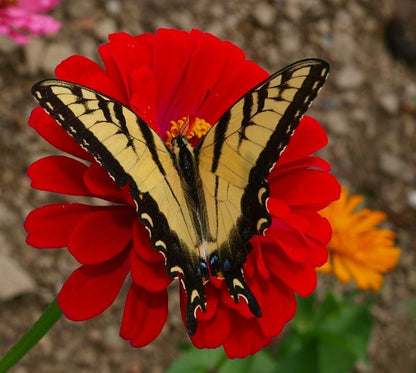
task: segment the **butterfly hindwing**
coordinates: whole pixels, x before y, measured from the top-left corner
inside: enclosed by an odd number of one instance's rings
[[[215,263],[214,270],[224,277],[236,302],[239,296],[245,297],[253,314],[260,313],[257,302],[246,285],[242,273],[242,266],[251,247],[248,241],[254,234],[262,234],[271,223],[271,219],[267,209],[267,199],[269,195],[269,188],[266,180],[273,166],[288,143],[301,118],[325,81],[330,67],[325,61],[310,59],[297,62],[274,74],[245,95],[222,116],[215,126],[211,128],[195,150],[202,182],[207,209],[209,236],[216,238],[216,243],[211,246],[209,261]]]

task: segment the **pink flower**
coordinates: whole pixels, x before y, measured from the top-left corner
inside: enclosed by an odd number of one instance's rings
[[[51,17],[42,13],[46,12],[53,8],[60,0],[0,0],[0,33],[10,37],[20,44],[26,44],[29,40],[28,34],[39,35],[53,33],[57,32],[61,26],[60,23]]]

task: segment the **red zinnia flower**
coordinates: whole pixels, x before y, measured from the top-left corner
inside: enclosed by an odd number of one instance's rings
[[[164,258],[151,247],[148,234],[137,218],[134,205],[127,188],[120,189],[100,166],[48,115],[39,107],[32,112],[29,124],[54,146],[79,158],[82,162],[66,156],[52,156],[43,158],[32,164],[28,172],[34,188],[65,194],[94,197],[111,202],[105,206],[65,203],[48,205],[30,212],[25,224],[28,234],[27,243],[39,248],[68,247],[71,253],[82,265],[70,276],[59,293],[58,303],[66,316],[73,320],[83,320],[96,316],[112,304],[128,274],[132,280],[125,306],[120,335],[136,347],[146,345],[158,336],[167,318],[167,287],[172,280],[166,273]],[[213,277],[205,286],[207,312],[197,311],[198,327],[191,339],[196,347],[213,348],[223,345],[228,357],[243,357],[256,352],[268,344],[294,315],[296,307],[295,292],[305,296],[310,294],[316,286],[315,267],[324,264],[327,258],[326,245],[330,239],[331,227],[317,212],[338,197],[340,190],[327,162],[310,154],[323,147],[327,141],[325,132],[315,120],[304,116],[290,143],[269,176],[270,196],[268,207],[273,221],[265,236],[255,236],[251,241],[254,248],[248,255],[244,268],[245,280],[261,306],[262,318],[254,317],[245,302],[234,303],[224,282]],[[99,49],[105,68],[81,56],[70,57],[57,67],[56,74],[59,79],[71,81],[94,89],[118,100],[144,119],[166,142],[183,117],[199,125],[203,134],[206,123],[213,124],[239,98],[267,76],[266,72],[248,60],[240,49],[209,34],[196,31],[159,30],[156,34],[133,36],[122,33],[111,35],[110,41]],[[183,315],[186,299],[181,286],[181,309]],[[198,136],[190,140],[197,142]]]

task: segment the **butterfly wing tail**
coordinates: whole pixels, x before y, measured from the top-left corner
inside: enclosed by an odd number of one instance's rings
[[[257,300],[245,281],[243,273],[243,266],[246,256],[243,252],[247,252],[251,249],[251,245],[247,244],[245,249],[232,255],[223,251],[221,259],[217,250],[210,255],[209,261],[211,274],[215,277],[222,278],[226,283],[231,296],[236,304],[239,303],[241,297],[245,300],[252,314],[257,317],[261,317],[261,310]]]
[[[201,278],[196,276],[196,278],[192,279],[188,275],[182,279],[184,289],[186,293],[187,301],[185,313],[186,326],[188,335],[192,336],[196,333],[197,323],[196,314],[198,307],[204,312],[206,312],[206,302],[205,295]]]
[[[261,317],[262,316],[260,307],[256,298],[246,283],[244,279],[243,272],[240,266],[235,266],[227,271],[223,272],[224,279],[229,289],[231,295],[235,303],[239,303],[240,297],[244,298],[252,314],[257,317]]]

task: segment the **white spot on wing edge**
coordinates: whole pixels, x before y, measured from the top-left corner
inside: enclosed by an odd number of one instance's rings
[[[182,275],[184,275],[184,273],[181,267],[177,266],[173,266],[170,268],[170,272],[171,274],[180,273]]]
[[[153,222],[153,221],[150,215],[146,213],[142,213],[140,216],[141,219],[144,220],[149,223],[150,227],[152,228],[154,227]]]
[[[44,105],[49,109],[47,110],[53,111],[54,109],[53,105],[48,101],[45,101]]]
[[[41,95],[40,91],[35,91],[34,94],[35,94],[35,98],[39,101],[42,99],[42,95]]]
[[[257,226],[256,227],[258,232],[261,232],[261,228],[264,223],[268,223],[268,219],[264,218],[260,219],[259,219],[257,223]],[[265,229],[264,230],[265,232]]]

